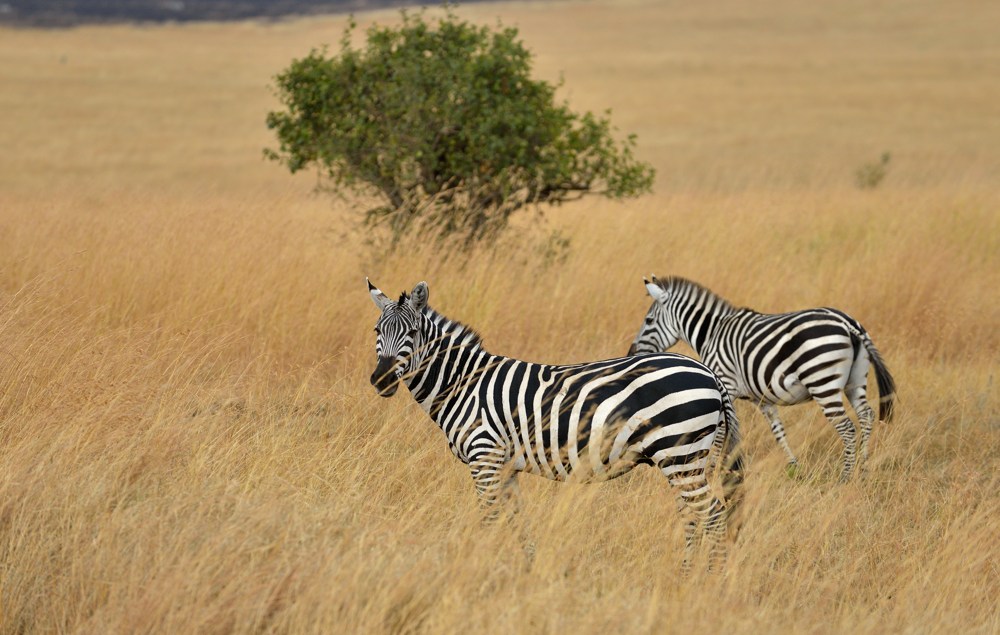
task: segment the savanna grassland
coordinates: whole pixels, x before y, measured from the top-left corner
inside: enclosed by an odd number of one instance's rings
[[[477,5],[458,9],[463,18],[519,26],[542,78],[566,80],[560,94],[576,109],[610,109],[621,131],[638,133],[640,156],[659,170],[654,194],[624,204],[593,199],[551,211],[542,230],[522,222],[504,243],[461,260],[425,244],[373,253],[354,223],[361,204],[314,193],[315,175],[292,176],[261,156],[272,140],[263,116],[276,105],[269,78],[314,46],[337,42],[345,17],[276,22],[0,31],[0,631],[9,633],[464,632],[988,633],[1000,631],[1000,396],[996,376],[1000,342],[1000,4],[985,2],[722,2],[564,2]],[[405,392],[384,401],[370,387],[376,317],[363,277],[395,294],[427,279],[432,306],[479,329],[490,351],[537,361],[572,362],[624,354],[648,307],[642,275],[686,274],[740,304],[771,312],[830,304],[853,314],[872,334],[900,385],[897,418],[876,428],[868,471],[850,484],[839,485],[840,441],[813,404],[782,410],[803,471],[790,479],[762,416],[746,403],[739,407],[750,463],[740,523],[725,573],[678,578],[683,539],[672,496],[661,476],[648,468],[601,486],[561,485],[522,476],[524,512],[512,524],[482,528],[468,471],[451,456],[440,433]],[[874,190],[856,188],[854,172],[887,151],[892,155],[885,180]],[[544,238],[555,229],[572,240],[564,261],[545,255]],[[358,15],[360,25],[399,19],[389,12]],[[537,544],[530,568],[520,546],[523,532]]]

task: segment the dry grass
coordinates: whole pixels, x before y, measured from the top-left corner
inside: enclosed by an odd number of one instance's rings
[[[1000,168],[998,8],[994,5],[745,3],[648,2],[481,5],[461,9],[464,16],[519,24],[546,78],[566,72],[566,95],[579,109],[613,107],[619,126],[639,133],[641,152],[660,169],[657,194],[626,205],[592,201],[557,210],[550,219],[573,238],[568,262],[545,269],[533,238],[521,236],[498,252],[478,254],[460,270],[426,247],[375,258],[358,248],[349,208],[312,195],[310,177],[293,178],[261,160],[269,76],[314,44],[337,41],[341,18],[278,23],[0,32],[0,509],[0,629],[4,632],[659,632],[997,632],[1000,589],[1000,401],[994,378],[1000,345]],[[480,529],[471,482],[436,430],[406,394],[380,401],[370,387],[375,312],[364,290],[364,274],[392,292],[429,280],[432,305],[477,327],[495,353],[563,363],[623,354],[647,307],[641,275],[687,274],[739,303],[774,311],[828,304],[847,310],[870,329],[900,383],[898,421],[877,427],[869,473],[857,482],[838,486],[839,442],[816,407],[783,410],[806,475],[791,481],[759,413],[740,407],[751,462],[743,526],[724,576],[677,579],[682,536],[665,482],[651,469],[599,486],[561,486],[523,476],[525,510],[517,526]],[[885,150],[894,152],[889,176],[874,192],[854,189],[853,171]],[[524,530],[538,543],[536,563],[526,570],[517,535]]]

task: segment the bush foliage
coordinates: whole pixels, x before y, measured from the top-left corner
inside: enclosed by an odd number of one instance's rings
[[[874,189],[880,185],[887,173],[891,157],[890,152],[884,152],[881,156],[879,162],[873,162],[864,164],[855,171],[855,183],[859,189]]]
[[[268,113],[267,126],[276,132],[281,150],[265,150],[268,156],[283,163],[292,172],[316,166],[325,184],[341,191],[375,195],[380,204],[365,213],[368,224],[388,226],[393,237],[416,231],[441,237],[458,236],[468,243],[493,238],[506,227],[511,214],[529,205],[558,204],[593,193],[619,199],[650,191],[654,169],[633,157],[634,134],[619,143],[614,140],[608,115],[577,114],[554,99],[557,86],[530,78],[531,57],[514,28],[489,29],[461,21],[449,10],[432,25],[421,14],[404,13],[399,28],[372,26],[367,32],[367,45],[361,50],[352,47],[353,20],[344,31],[338,55],[328,56],[324,48],[295,61],[276,77],[277,92],[286,110]]]

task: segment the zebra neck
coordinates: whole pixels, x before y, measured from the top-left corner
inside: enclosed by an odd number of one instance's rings
[[[678,312],[680,327],[680,334],[683,340],[696,351],[699,356],[703,356],[707,348],[718,332],[718,326],[721,319],[736,312],[735,308],[724,300],[713,295],[706,295]]]
[[[481,348],[478,336],[473,331],[462,328],[448,332],[432,322],[421,332],[424,344],[416,370],[409,375],[405,381],[413,397],[432,418],[441,406],[475,380],[484,367],[488,367],[494,356]]]

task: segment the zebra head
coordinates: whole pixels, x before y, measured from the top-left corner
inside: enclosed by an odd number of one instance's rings
[[[627,355],[662,352],[677,343],[680,336],[678,328],[673,317],[673,313],[668,305],[670,298],[670,292],[663,288],[657,278],[653,276],[651,281],[644,278],[646,288],[653,301],[648,311],[643,325],[633,342]]]
[[[411,368],[423,318],[422,311],[427,306],[428,288],[426,282],[417,283],[409,297],[404,292],[398,301],[393,301],[368,281],[369,292],[375,304],[382,312],[375,326],[377,363],[370,380],[380,396],[390,397],[396,392],[400,380]]]

